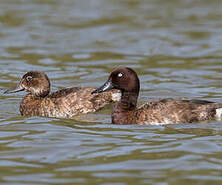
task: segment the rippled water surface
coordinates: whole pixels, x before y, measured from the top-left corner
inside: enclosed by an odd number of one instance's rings
[[[53,0],[0,0],[0,135],[0,185],[7,185],[90,184],[112,185],[141,184],[171,185],[204,184],[222,184],[222,122],[211,121],[207,123],[158,126],[139,126],[133,125],[123,126],[110,124],[110,106],[95,114],[89,115],[82,121],[62,119],[33,117],[21,117],[18,110],[21,99],[25,93],[3,95],[4,90],[14,85],[24,73],[30,70],[40,70],[46,72],[51,80],[53,91],[70,86],[98,86],[103,83],[111,70],[118,66],[128,66],[136,69],[141,81],[141,89],[139,105],[153,98],[176,97],[182,97],[199,98],[218,102],[222,101],[222,43],[222,1],[194,0],[151,0],[147,1],[125,0],[87,0],[76,1],[72,0],[59,1]]]

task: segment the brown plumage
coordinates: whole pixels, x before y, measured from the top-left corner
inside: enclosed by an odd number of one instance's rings
[[[118,100],[120,95],[118,91],[107,92],[106,94],[96,95],[91,95],[91,92],[96,88],[88,87],[75,87],[63,89],[56,92],[50,94],[50,82],[46,74],[42,72],[38,71],[30,71],[24,75],[19,83],[15,88],[7,90],[5,93],[12,93],[25,90],[25,91],[30,92],[22,100],[20,106],[20,111],[21,115],[28,116],[43,116],[47,117],[68,118],[74,118],[76,115],[94,112],[102,108],[106,105]]]
[[[96,90],[91,94],[104,92],[113,89],[117,89],[121,91],[121,98],[119,102],[114,107],[111,115],[112,119],[112,123],[119,124],[165,124],[186,123],[190,123],[204,121],[212,119],[221,119],[222,107],[222,103],[218,103],[202,100],[189,99],[181,98],[170,98],[152,101],[145,104],[136,109],[138,94],[139,96],[140,84],[139,79],[135,71],[130,68],[116,68],[110,75],[108,79],[105,84]]]

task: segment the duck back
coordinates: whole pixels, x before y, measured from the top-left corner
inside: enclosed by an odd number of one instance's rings
[[[186,123],[190,123],[204,121],[214,119],[221,119],[221,115],[217,114],[219,109],[222,108],[222,103],[218,103],[202,100],[191,99],[179,98],[177,99],[169,98],[167,99],[163,99],[150,102],[147,103],[135,110],[134,115],[135,119],[135,123],[140,124],[165,124]]]
[[[91,95],[91,91],[96,89],[89,87],[74,87],[72,88],[68,88],[60,90],[49,95],[43,98],[39,97],[35,97],[34,95],[30,94],[26,95],[23,99],[20,105],[20,111],[22,115],[27,116],[43,116],[47,117],[68,118],[74,118],[74,116],[87,113],[94,112],[115,101],[116,101],[114,96],[118,94],[117,91],[112,91],[102,94]]]

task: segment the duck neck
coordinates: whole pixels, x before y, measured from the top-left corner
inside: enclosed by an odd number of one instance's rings
[[[126,91],[122,91],[121,99],[117,105],[118,109],[122,110],[123,111],[130,111],[135,109],[137,104],[138,92],[132,92]]]

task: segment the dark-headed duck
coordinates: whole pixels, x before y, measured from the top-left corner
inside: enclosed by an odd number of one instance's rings
[[[15,88],[9,89],[5,92],[6,94],[21,91],[25,91],[30,92],[22,100],[20,106],[20,111],[21,115],[28,116],[43,116],[47,117],[68,118],[72,118],[77,115],[87,113],[94,112],[102,108],[106,105],[118,100],[120,98],[120,94],[118,91],[114,91],[101,95],[91,95],[91,92],[96,88],[88,87],[75,87],[63,89],[56,92],[50,94],[50,82],[46,74],[42,72],[38,71],[30,71],[25,74]]]
[[[186,123],[190,123],[203,121],[213,119],[221,119],[222,109],[222,103],[218,103],[202,100],[189,99],[181,98],[170,98],[153,101],[147,103],[137,108],[136,107],[138,97],[140,88],[140,84],[139,79],[136,73],[133,69],[129,68],[116,68],[110,75],[107,81],[99,88],[93,91],[92,94],[104,92],[113,89],[117,89],[121,91],[121,98],[119,102],[114,107],[111,115],[112,123],[117,124],[163,124]]]

